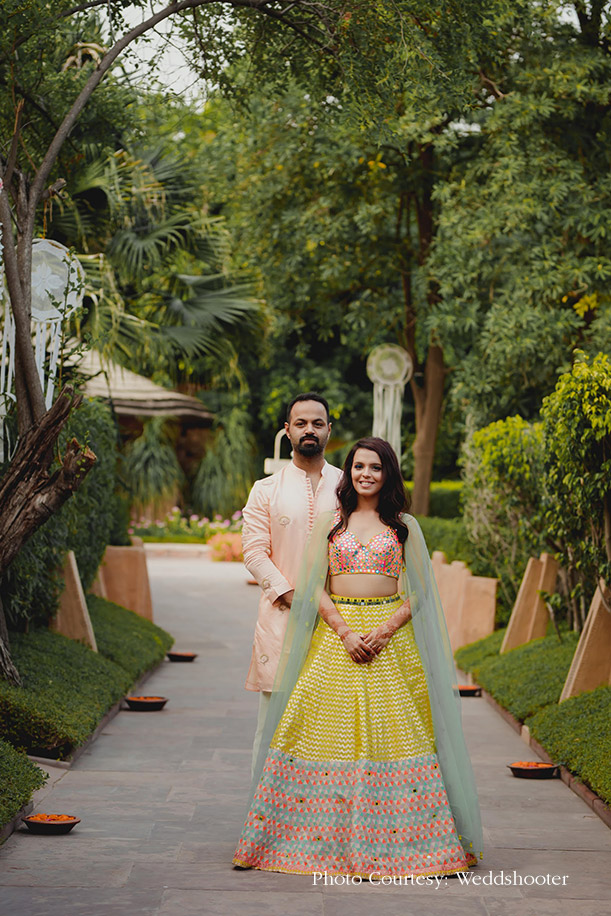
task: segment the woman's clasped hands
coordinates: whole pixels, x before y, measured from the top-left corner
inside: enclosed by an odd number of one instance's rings
[[[362,636],[348,629],[340,637],[345,649],[354,661],[361,664],[371,662],[385,648],[396,631],[392,624],[386,623],[378,626]]]

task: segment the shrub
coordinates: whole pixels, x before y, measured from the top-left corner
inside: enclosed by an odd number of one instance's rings
[[[503,639],[505,634],[505,629],[499,629],[488,636],[475,642],[459,648],[455,653],[455,659],[458,666],[466,672],[473,673],[477,679],[476,673],[483,662],[487,659],[494,656],[498,657]]]
[[[4,740],[0,739],[0,827],[8,823],[29,801],[34,791],[42,786],[47,778],[47,774],[28,759],[24,753],[16,750]]]
[[[89,589],[105,549],[117,524],[117,504],[115,494],[115,471],[117,456],[117,431],[109,408],[102,401],[86,400],[71,415],[60,437],[59,449],[62,453],[68,439],[75,437],[82,443],[87,442],[97,456],[96,462],[79,489],[27,542],[4,575],[0,590],[9,626],[23,630],[28,624],[45,625],[55,612],[62,582],[61,571],[67,550],[74,550],[84,588]]]
[[[528,558],[544,549],[560,558],[562,595],[558,603],[568,606],[571,625],[579,629],[584,622],[586,609],[600,579],[611,580],[611,549],[608,533],[611,528],[611,359],[602,353],[591,359],[577,351],[572,369],[560,377],[553,393],[543,400],[540,423],[530,424],[518,416],[498,421],[474,433],[464,446],[462,459],[464,483],[464,515],[468,534],[481,556],[495,568],[507,608],[513,604]]]
[[[223,519],[218,513],[212,519],[193,513],[188,516],[182,515],[179,507],[174,507],[161,519],[152,520],[142,517],[132,522],[129,532],[138,535],[146,541],[161,541],[165,540],[177,543],[207,543],[212,536],[218,533],[225,533],[240,532],[242,528],[242,514],[240,510],[234,512],[230,519]]]
[[[430,499],[429,516],[438,518],[451,519],[458,518],[462,516],[461,505],[461,501],[463,486],[462,481],[445,480],[431,483],[430,492]],[[407,481],[405,485],[411,496],[413,489],[413,484]]]
[[[531,733],[543,746],[555,762],[562,764],[586,783],[607,803],[611,805],[611,770],[608,765],[611,758],[611,732],[608,725],[611,720],[611,686],[604,686],[565,701],[557,705],[550,705],[536,713],[528,722]]]
[[[506,623],[529,557],[540,553],[544,547],[541,516],[542,508],[543,439],[541,424],[530,424],[518,416],[493,423],[474,433],[465,443],[461,459],[464,483],[463,501],[466,532],[480,561],[492,569],[490,574],[499,578],[500,622]]]
[[[172,637],[165,631],[153,623],[122,607],[104,599],[93,595],[87,595],[87,601],[99,653],[127,672],[131,684],[164,658],[165,654],[173,642]]]
[[[133,505],[141,510],[148,505],[160,505],[176,497],[177,492],[184,481],[184,475],[177,458],[174,441],[176,437],[175,424],[169,423],[165,417],[153,417],[144,422],[142,434],[126,446],[122,466],[122,474],[132,498]]]
[[[200,464],[192,484],[192,500],[195,510],[210,516],[216,512],[227,516],[244,505],[254,478],[254,458],[256,447],[254,438],[250,430],[251,416],[247,411],[238,406],[226,412],[223,418],[217,422],[214,440],[207,450]]]
[[[14,746],[35,754],[64,758],[76,747],[84,742],[110,707],[120,699],[131,684],[131,679],[125,670],[81,644],[48,630],[38,629],[26,634],[13,634],[11,638],[12,657],[21,675],[23,687],[15,687],[0,679],[0,732]]]
[[[212,547],[212,559],[216,561],[237,562],[243,562],[242,543],[241,533],[217,533],[208,541],[208,545]]]
[[[557,703],[572,660],[578,639],[578,633],[565,632],[561,643],[556,635],[534,640],[501,655],[490,655],[468,668],[473,674],[478,683],[503,707],[512,713],[518,720],[523,721],[547,705]],[[457,659],[463,665],[465,658],[457,653]],[[469,648],[474,652],[476,644]]]
[[[467,538],[466,531],[462,519],[441,519],[429,516],[418,516],[417,519],[421,527],[430,555],[435,551],[443,551],[449,562],[460,559],[468,563],[474,559],[474,551]]]
[[[32,630],[29,634],[11,634],[12,655],[23,680],[23,687],[15,687],[0,679],[0,732],[14,746],[44,756],[63,758],[87,739],[104,715],[125,693],[142,673],[162,659],[172,642],[171,637],[160,628],[127,610],[104,600],[90,596],[91,617],[98,646],[98,654],[74,641],[45,629]]]
[[[611,427],[611,358],[601,353],[591,360],[578,350],[572,370],[560,377],[553,393],[544,399],[541,412],[545,442],[545,462],[546,528],[556,544],[562,566],[567,570],[570,599],[577,592],[582,599],[578,608],[573,600],[573,618],[576,625],[584,623],[586,607],[600,579],[611,582]]]

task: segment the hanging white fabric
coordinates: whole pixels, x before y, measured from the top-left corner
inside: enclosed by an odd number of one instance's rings
[[[413,363],[408,353],[398,345],[387,344],[376,347],[370,354],[367,361],[367,373],[373,384],[373,435],[388,440],[401,463],[401,418],[404,386],[413,373]]]
[[[84,284],[84,274],[80,263],[65,246],[51,240],[34,239],[32,249],[32,332],[35,361],[47,409],[52,405],[61,344],[63,321],[81,304]],[[16,401],[13,391],[15,358],[15,326],[4,281],[1,232],[0,235],[0,303],[4,302],[4,317],[2,335],[0,375],[0,461],[4,462],[10,456],[5,423],[11,401]]]

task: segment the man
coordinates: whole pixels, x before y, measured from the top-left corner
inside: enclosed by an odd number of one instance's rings
[[[333,510],[337,503],[335,492],[342,472],[325,461],[324,452],[331,430],[327,400],[315,393],[309,392],[296,396],[289,405],[284,429],[293,449],[293,459],[280,471],[255,483],[243,512],[244,524],[242,535],[244,563],[262,589],[250,667],[246,682],[246,689],[260,692],[259,714],[253,750],[253,767],[258,752],[264,719],[278,664],[296,581],[308,536],[319,513]]]

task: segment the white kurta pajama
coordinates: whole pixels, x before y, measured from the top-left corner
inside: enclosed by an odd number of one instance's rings
[[[277,598],[294,588],[307,541],[315,520],[320,513],[334,510],[337,504],[335,492],[342,471],[325,462],[323,466],[320,481],[314,491],[305,471],[299,469],[292,461],[280,471],[255,483],[243,512],[244,525],[242,534],[244,563],[262,589],[254,638],[251,662],[245,686],[248,690],[268,692],[272,690],[288,619],[288,613],[272,604]]]

